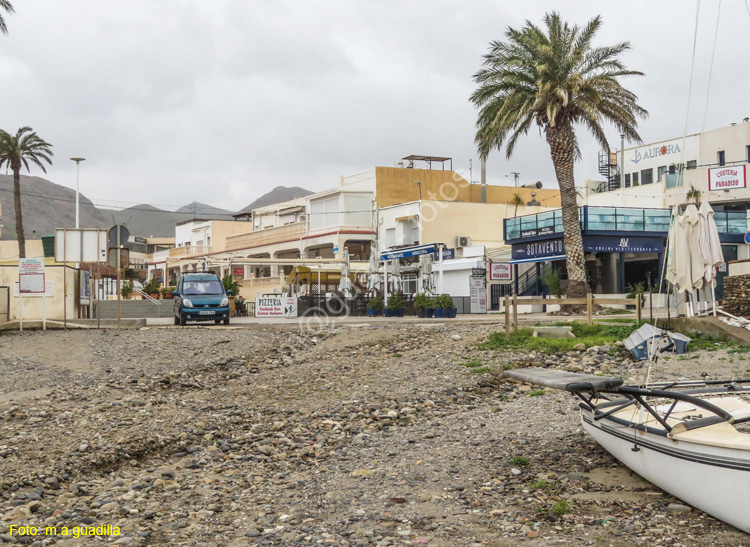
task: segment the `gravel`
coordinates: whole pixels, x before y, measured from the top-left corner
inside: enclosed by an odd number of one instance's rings
[[[116,545],[491,545],[738,545],[750,543],[745,534],[685,505],[629,472],[582,432],[573,397],[501,379],[502,368],[535,365],[640,379],[644,371],[616,346],[551,355],[484,351],[475,345],[498,327],[484,324],[346,325],[306,334],[295,325],[238,329],[226,327],[9,333],[0,338],[0,543],[102,545],[101,539],[44,536],[45,526],[119,526],[122,535],[104,539]],[[657,367],[656,379],[745,374],[744,354],[698,353]],[[41,528],[37,537],[10,535],[10,525],[29,525]]]

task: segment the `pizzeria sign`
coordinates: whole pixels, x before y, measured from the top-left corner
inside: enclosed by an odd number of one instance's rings
[[[709,191],[724,190],[739,188],[746,188],[746,165],[739,165],[737,166],[725,166],[708,169],[708,175]]]

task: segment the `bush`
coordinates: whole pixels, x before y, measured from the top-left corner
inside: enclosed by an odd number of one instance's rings
[[[126,283],[128,282],[124,283],[121,289],[121,295],[122,297],[126,297],[133,294],[133,287],[132,283]]]
[[[540,281],[547,287],[551,294],[557,298],[562,298],[563,295],[561,287],[561,273],[557,270],[551,270],[539,277]]]
[[[224,286],[225,291],[230,291],[230,289],[235,297],[238,293],[239,288],[239,284],[235,280],[230,271],[222,278],[222,282]]]
[[[150,295],[155,294],[160,292],[160,284],[157,279],[153,278],[143,287],[143,292]]]
[[[442,294],[436,298],[434,304],[436,308],[451,309],[455,307],[453,300],[451,296],[447,294]]]
[[[414,308],[418,311],[425,309],[434,309],[435,305],[432,298],[430,298],[427,294],[423,293],[419,293],[415,298],[414,303]]]
[[[404,308],[404,302],[403,298],[399,295],[393,295],[389,297],[388,304],[385,308],[392,310],[399,310]]]
[[[367,304],[367,309],[377,310],[379,312],[383,310],[384,305],[382,297],[377,296],[370,299]]]

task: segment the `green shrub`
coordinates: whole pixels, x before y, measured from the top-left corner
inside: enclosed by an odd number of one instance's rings
[[[524,466],[525,466],[529,464],[529,460],[523,457],[519,456],[515,456],[511,458],[510,463],[511,465]]]
[[[224,286],[225,291],[231,291],[234,296],[238,295],[239,286],[238,282],[234,278],[234,277],[230,271],[222,278],[222,282]]]
[[[384,306],[383,297],[377,296],[370,299],[367,304],[367,309],[377,310],[378,311],[382,311]]]
[[[425,309],[433,309],[434,307],[433,299],[424,293],[420,293],[416,295],[414,302],[414,308],[418,311]]]
[[[566,499],[561,499],[553,504],[552,511],[555,515],[560,516],[570,513],[572,509],[570,504]]]
[[[454,306],[454,302],[452,298],[449,294],[442,294],[435,299],[435,308],[452,309]]]
[[[539,277],[540,281],[549,289],[550,294],[560,299],[563,295],[561,287],[561,273],[557,270],[551,270],[544,274]]]
[[[404,302],[403,298],[399,295],[393,295],[389,297],[388,302],[387,309],[394,310],[399,310],[404,308]]]

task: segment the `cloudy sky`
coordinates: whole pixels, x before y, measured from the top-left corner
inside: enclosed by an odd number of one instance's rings
[[[75,165],[68,158],[81,155],[80,191],[100,206],[125,206],[146,202],[170,208],[197,200],[236,211],[275,186],[300,186],[316,191],[336,186],[339,177],[393,164],[408,153],[451,156],[455,169],[468,171],[470,158],[474,159],[475,179],[479,179],[477,154],[473,143],[476,112],[467,100],[473,89],[472,78],[491,39],[503,39],[506,27],[520,27],[526,19],[540,23],[544,12],[561,7],[561,2],[478,0],[468,2],[392,0],[370,1],[136,0],[124,3],[95,0],[12,0],[17,14],[5,17],[10,35],[0,36],[1,128],[11,132],[26,124],[54,146],[55,160],[47,179],[75,188]],[[681,136],[685,125],[696,12],[696,1],[642,1],[618,2],[565,2],[564,19],[581,24],[599,13],[605,21],[595,44],[604,46],[628,39],[633,46],[623,60],[647,75],[627,82],[651,116],[639,126],[645,142]],[[728,0],[721,6],[706,129],[724,126],[750,115],[746,69],[750,40],[750,17],[745,0]],[[488,160],[488,179],[491,184],[512,184],[511,171],[520,172],[521,183],[542,180],[547,188],[556,186],[547,145],[533,129],[510,159],[495,151]],[[701,3],[688,133],[702,130],[719,2]],[[582,140],[583,159],[576,167],[577,181],[597,177],[597,144],[585,136]],[[619,135],[611,126],[608,131],[614,149],[619,147]]]

